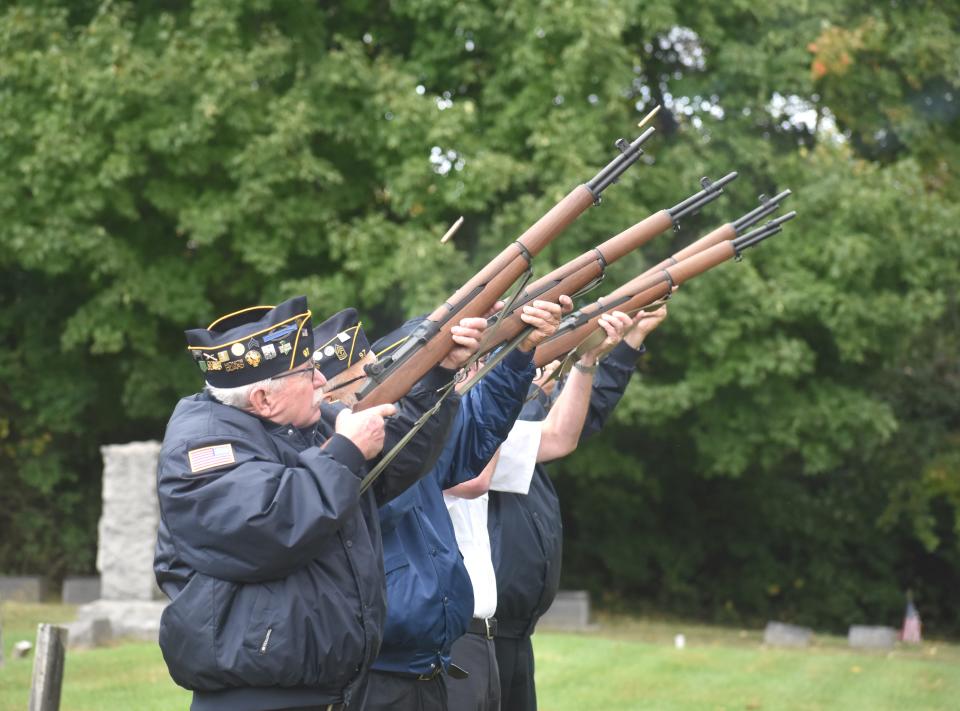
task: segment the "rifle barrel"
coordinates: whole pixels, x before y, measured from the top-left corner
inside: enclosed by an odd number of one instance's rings
[[[780,217],[770,221],[764,225],[744,235],[740,236],[733,240],[733,248],[739,253],[748,248],[754,246],[768,237],[781,231],[783,223],[793,219],[797,215],[796,211],[792,211]]]
[[[469,280],[420,324],[407,341],[382,361],[366,366],[368,380],[357,393],[358,402],[354,409],[359,411],[380,404],[395,402],[409,392],[410,388],[447,355],[454,346],[450,329],[462,318],[484,316],[489,309],[529,267],[531,260],[535,256],[592,204],[597,204],[602,191],[642,155],[640,147],[656,130],[650,127],[631,143],[588,184],[580,184]]]
[[[631,143],[621,149],[621,153],[617,156],[592,179],[585,184],[598,201],[602,191],[618,179],[643,153],[641,147],[655,131],[651,126]]]
[[[668,210],[675,224],[682,217],[698,212],[702,207],[716,199],[722,194],[724,187],[738,177],[738,173],[734,171],[715,181],[711,182],[706,178],[702,178],[703,190],[672,207]]]
[[[755,224],[768,215],[779,209],[781,201],[793,193],[788,189],[771,198],[767,199],[761,198],[761,205],[732,223],[737,234],[739,235],[746,229]]]

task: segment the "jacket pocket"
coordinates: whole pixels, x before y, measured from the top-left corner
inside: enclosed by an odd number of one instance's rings
[[[276,607],[272,604],[273,590],[269,583],[262,583],[255,586],[255,595],[250,611],[243,642],[244,647],[252,650],[261,655],[267,654],[270,647],[270,639],[273,635],[273,628],[277,621],[273,612]]]

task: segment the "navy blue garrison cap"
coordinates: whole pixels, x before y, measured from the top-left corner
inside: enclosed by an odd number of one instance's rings
[[[371,349],[356,310],[352,308],[347,308],[335,314],[313,329],[313,338],[315,345],[313,361],[327,379],[331,379],[365,357]]]
[[[206,329],[192,329],[185,332],[188,349],[210,386],[225,388],[244,386],[289,371],[311,360],[313,350],[313,338],[310,322],[311,315],[305,296],[298,296],[275,306],[254,306],[230,313],[214,321]]]

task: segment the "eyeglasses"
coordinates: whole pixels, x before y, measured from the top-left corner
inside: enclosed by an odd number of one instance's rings
[[[315,371],[320,370],[317,364],[311,361],[306,369],[294,370],[289,371],[267,378],[270,380],[276,380],[292,376],[307,374],[312,378]]]

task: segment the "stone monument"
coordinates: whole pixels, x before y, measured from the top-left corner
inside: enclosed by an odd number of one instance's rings
[[[848,632],[848,643],[850,647],[868,649],[891,649],[897,644],[897,630],[891,627],[879,626],[851,625]]]
[[[809,646],[813,633],[811,629],[794,625],[771,621],[767,623],[764,633],[764,644],[777,647],[805,647]]]
[[[557,593],[551,606],[543,615],[537,623],[538,628],[572,631],[587,631],[596,627],[590,623],[590,607],[589,592],[582,590],[576,590],[566,591],[562,590]]]
[[[166,604],[166,599],[156,585],[153,569],[153,559],[160,516],[156,491],[156,474],[160,443],[151,441],[101,447],[104,460],[102,516],[99,521],[97,567],[100,573],[101,598],[78,608],[78,621],[71,624],[70,637],[77,639],[96,639],[102,643],[106,628],[115,636],[152,640],[158,639],[160,615]]]

